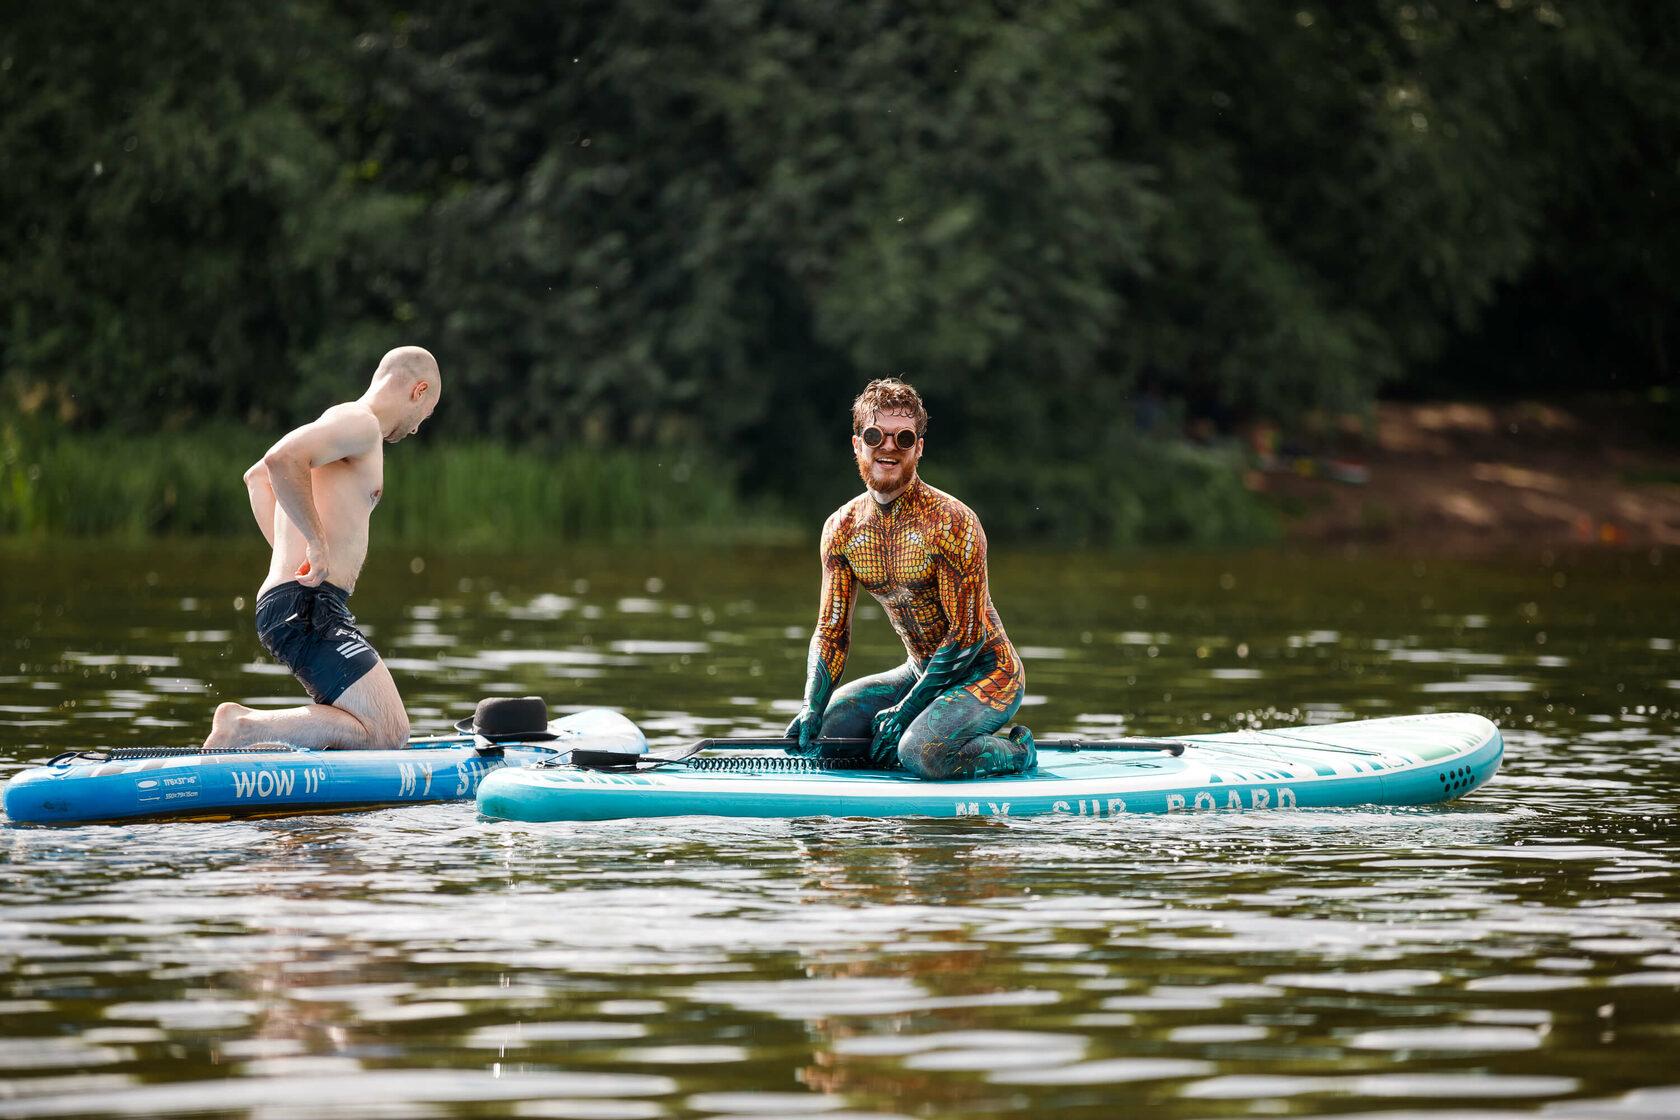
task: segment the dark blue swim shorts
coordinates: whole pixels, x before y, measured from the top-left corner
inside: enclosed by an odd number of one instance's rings
[[[363,634],[358,631],[348,607],[349,592],[328,582],[313,588],[290,581],[267,590],[256,602],[256,618],[259,641],[273,657],[292,671],[314,701],[329,706],[379,662],[379,656]]]

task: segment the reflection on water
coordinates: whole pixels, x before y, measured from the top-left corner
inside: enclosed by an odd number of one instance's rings
[[[1477,710],[1506,728],[1507,766],[1485,790],[1444,809],[1221,813],[1094,820],[673,820],[544,825],[481,821],[465,803],[269,822],[0,831],[0,1116],[1086,1116],[1415,1115],[1661,1118],[1680,1114],[1680,806],[1680,599],[1663,555],[1444,562],[1385,556],[1125,556],[1029,554],[994,561],[994,596],[1027,661],[1035,731],[1166,733],[1449,709]],[[806,553],[610,554],[388,557],[352,602],[409,698],[417,731],[442,729],[484,694],[540,692],[554,708],[620,706],[658,740],[780,729],[794,707],[815,596],[815,564]],[[297,687],[261,658],[248,615],[257,557],[203,545],[149,551],[0,551],[8,594],[0,609],[0,768],[7,774],[67,747],[195,741],[217,699],[293,704]],[[877,611],[858,624],[854,669],[881,669],[901,656]]]

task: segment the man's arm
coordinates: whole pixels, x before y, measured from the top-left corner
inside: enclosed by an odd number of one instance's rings
[[[264,461],[260,460],[245,472],[243,478],[247,487],[253,515],[271,548],[275,545],[273,527],[276,498]]]
[[[314,501],[311,469],[376,450],[383,436],[377,418],[364,405],[352,404],[334,406],[313,422],[292,431],[269,449],[262,460],[275,501],[304,537],[306,544],[306,561],[296,574],[299,583],[315,587],[329,579],[331,560],[328,551],[326,530]]]
[[[844,556],[837,525],[838,515],[825,525],[822,542],[822,581],[819,618],[809,645],[803,707],[788,729],[789,737],[797,736],[801,748],[808,748],[811,740],[818,737],[823,714],[844,669],[849,649],[852,616],[858,585],[856,576]]]

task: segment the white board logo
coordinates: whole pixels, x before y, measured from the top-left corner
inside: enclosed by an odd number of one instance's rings
[[[1247,790],[1229,789],[1222,791],[1201,790],[1193,794],[1170,793],[1165,796],[1165,811],[1169,813],[1243,809],[1296,809],[1297,801],[1295,791],[1286,785],[1272,789],[1253,787]],[[1126,801],[1119,797],[1055,800],[1049,810],[1049,815],[1057,817],[1114,817],[1129,812]],[[956,801],[953,815],[960,817],[1006,817],[1011,815],[1011,802]]]
[[[263,770],[253,771],[234,771],[232,775],[235,787],[235,794],[238,799],[264,799],[280,796],[290,796],[295,788],[296,774],[290,770]]]

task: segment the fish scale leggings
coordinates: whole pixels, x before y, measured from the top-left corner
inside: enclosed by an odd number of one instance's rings
[[[1031,746],[994,734],[1016,714],[1022,699],[1018,680],[1011,689],[1000,690],[1011,702],[1002,710],[978,700],[967,691],[968,682],[956,685],[939,695],[913,720],[898,743],[899,764],[918,777],[936,780],[974,778],[1023,772],[1036,765],[1036,754]],[[891,671],[848,682],[836,691],[823,715],[822,737],[870,738],[875,715],[903,698],[920,677],[915,664],[907,662]],[[976,665],[976,679],[995,669],[995,664]]]

